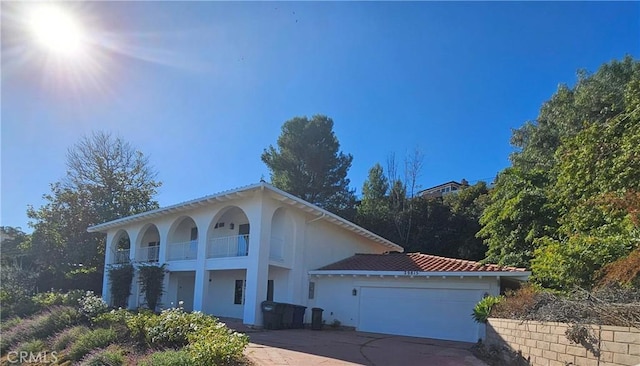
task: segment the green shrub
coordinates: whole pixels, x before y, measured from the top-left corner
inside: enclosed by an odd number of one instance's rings
[[[114,309],[109,312],[105,313],[99,315],[93,319],[93,324],[98,327],[107,328],[112,328],[117,331],[117,332],[121,338],[128,338],[131,333],[128,327],[128,320],[135,316],[129,311],[125,309]]]
[[[51,349],[55,351],[62,351],[75,341],[82,335],[89,332],[89,328],[85,326],[76,326],[74,327],[68,328],[59,333],[52,337],[49,343]]]
[[[132,264],[128,263],[127,264],[111,265],[108,270],[110,287],[111,297],[113,302],[111,303],[116,307],[126,308],[128,299],[131,294],[131,287],[134,276],[134,268]]]
[[[77,340],[71,345],[69,352],[69,356],[72,360],[77,361],[79,360],[92,351],[92,350],[105,347],[117,340],[118,336],[115,330],[109,329],[99,328],[79,336]]]
[[[249,339],[246,335],[230,330],[222,323],[216,322],[216,324],[206,326],[198,329],[188,335],[189,343],[186,348],[190,355],[195,365],[202,366],[226,364],[241,357],[246,346],[248,345]]]
[[[164,290],[163,287],[163,281],[166,270],[166,263],[160,266],[145,264],[138,267],[140,289],[144,295],[145,300],[147,305],[150,310],[155,311],[161,296]]]
[[[33,339],[28,341],[20,343],[17,347],[14,348],[14,351],[19,352],[24,352],[36,354],[44,350],[45,348],[45,344],[42,340],[38,339]]]
[[[45,339],[62,330],[72,325],[78,324],[81,318],[79,311],[71,307],[57,306],[22,321],[17,325],[8,331],[3,333],[0,339],[0,350],[2,354],[19,342],[35,338],[41,339]]]
[[[97,296],[91,291],[87,291],[83,297],[79,300],[80,310],[83,315],[89,320],[92,321],[96,317],[101,314],[106,313],[109,309],[108,305],[104,301],[101,297]]]
[[[502,300],[503,296],[486,296],[476,304],[473,310],[472,316],[476,322],[481,323],[485,323],[490,315],[492,307],[497,304]]]
[[[189,353],[184,350],[166,350],[164,351],[156,352],[150,355],[141,361],[138,365],[141,366],[190,366],[194,364],[190,357]]]
[[[180,348],[185,346],[188,342],[188,335],[201,328],[218,324],[217,319],[211,316],[198,312],[188,313],[181,309],[177,308],[171,308],[163,311],[158,315],[148,312],[142,312],[134,316],[128,320],[129,330],[134,338],[144,342],[149,346],[155,348]]]
[[[35,304],[42,308],[50,307],[56,305],[79,306],[79,300],[84,296],[85,292],[81,290],[72,290],[66,293],[54,291],[39,293],[33,296],[32,299]]]
[[[6,320],[3,319],[0,323],[0,333],[4,333],[8,331],[18,325],[23,320],[19,317],[13,317],[13,318]]]
[[[81,366],[119,366],[125,364],[125,350],[119,346],[115,345],[111,345],[104,349],[100,349],[92,352],[85,356],[79,364]]]

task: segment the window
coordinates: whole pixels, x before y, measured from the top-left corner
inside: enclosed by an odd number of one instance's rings
[[[244,291],[245,281],[243,280],[236,280],[235,283],[234,300],[234,304],[243,304],[244,302]]]
[[[315,282],[309,282],[309,289],[308,298],[310,299],[314,299],[315,291]]]
[[[198,231],[197,227],[192,227],[194,228],[191,228],[190,236],[190,240],[193,241],[198,239]]]
[[[272,280],[268,280],[267,285],[267,296],[266,300],[269,301],[273,301],[274,283],[274,281]]]

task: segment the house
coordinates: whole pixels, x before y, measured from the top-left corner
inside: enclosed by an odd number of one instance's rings
[[[469,186],[469,183],[463,178],[461,182],[451,181],[441,184],[422,190],[418,192],[418,196],[422,196],[432,198],[440,197],[444,196],[448,194],[456,193],[461,190]]]
[[[494,295],[499,293],[501,278],[527,279],[529,273],[516,268],[481,265],[477,263],[420,254],[402,254],[403,248],[338,216],[265,183],[256,184],[127,217],[90,227],[89,232],[106,232],[105,266],[131,261],[166,264],[165,292],[161,301],[165,307],[177,306],[180,301],[186,310],[196,310],[222,317],[241,319],[247,325],[262,326],[261,301],[269,300],[323,308],[325,322],[330,323],[336,320],[360,330],[458,340],[475,341],[483,335],[483,329],[473,322],[469,314],[477,301],[487,294]],[[143,298],[135,280],[128,306],[134,308],[143,305]],[[108,273],[105,269],[103,298],[110,303]],[[311,322],[311,311],[305,313],[305,322]]]

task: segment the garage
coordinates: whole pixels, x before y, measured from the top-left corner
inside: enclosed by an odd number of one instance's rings
[[[478,341],[479,324],[475,323],[470,315],[473,308],[478,300],[482,298],[483,292],[478,290],[450,289],[403,288],[381,287],[362,287],[360,292],[359,317],[359,323],[357,329],[361,331],[460,341],[474,342]]]
[[[383,254],[358,254],[343,260],[309,272],[311,288],[309,306],[323,308],[323,320],[327,325],[336,324],[352,327],[358,331],[468,342],[476,342],[485,336],[485,327],[475,322],[471,316],[474,307],[485,295],[498,295],[503,281],[515,282],[526,281],[530,273],[523,268],[508,267],[417,253],[387,253]]]

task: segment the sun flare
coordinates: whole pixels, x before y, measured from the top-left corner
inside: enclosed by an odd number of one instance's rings
[[[81,24],[71,14],[56,6],[48,4],[34,9],[28,20],[29,27],[35,41],[48,52],[57,56],[72,58],[78,56],[84,52],[86,45],[86,36]]]

